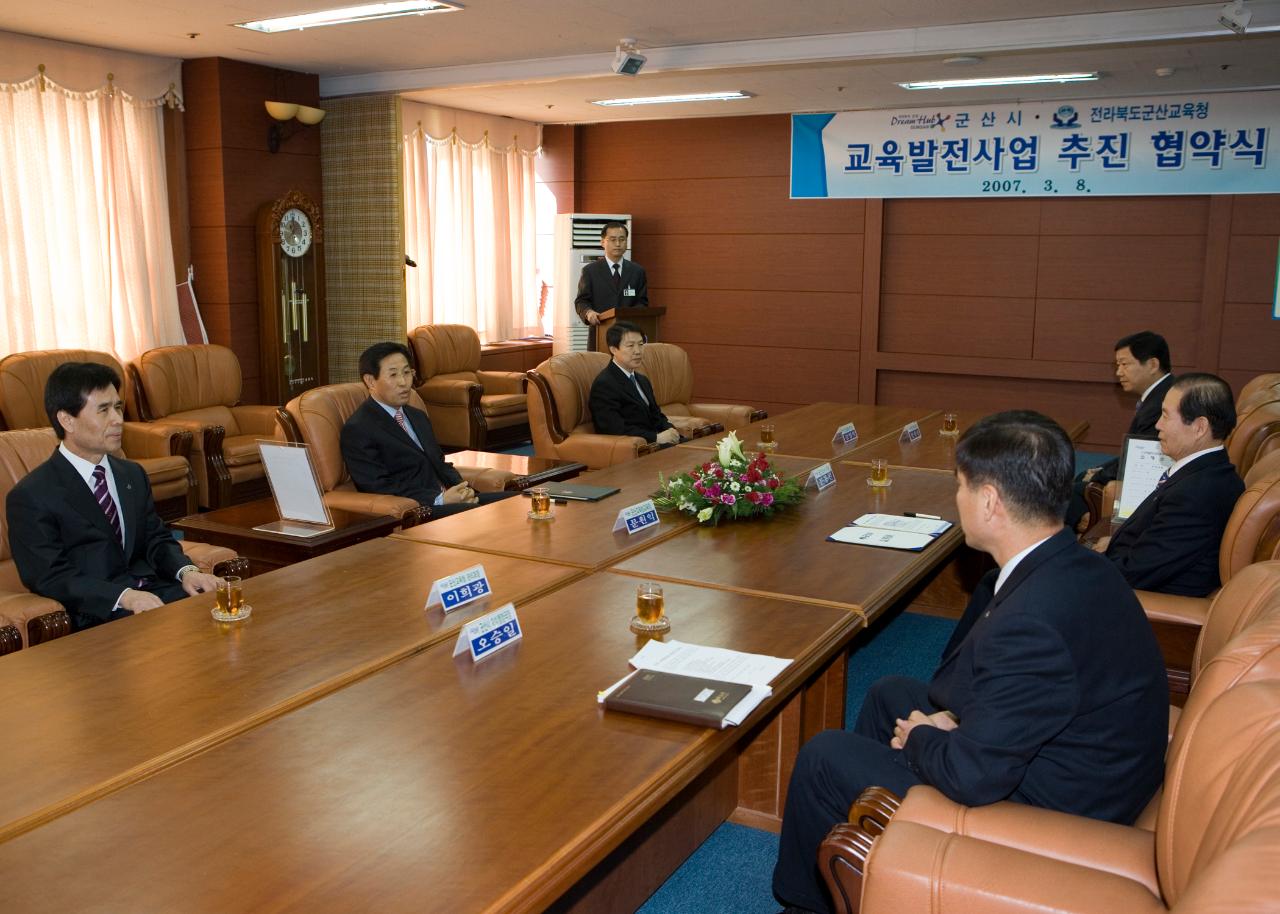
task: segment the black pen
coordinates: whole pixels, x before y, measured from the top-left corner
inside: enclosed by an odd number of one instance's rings
[[[943,519],[937,515],[907,511],[906,511],[902,513],[906,517],[920,518],[938,520]]]

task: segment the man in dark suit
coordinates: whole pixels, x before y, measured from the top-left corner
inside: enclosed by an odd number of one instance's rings
[[[628,230],[622,222],[610,221],[602,227],[601,242],[605,257],[583,266],[574,305],[580,318],[593,328],[600,322],[600,313],[608,310],[648,306],[647,281],[644,268],[623,257],[628,245]],[[589,349],[595,351],[594,329],[589,339]]]
[[[431,518],[435,519],[510,496],[516,493],[476,493],[446,460],[425,412],[409,405],[415,373],[411,367],[406,345],[385,341],[367,348],[359,359],[359,373],[371,396],[346,420],[340,434],[341,453],[358,491],[407,497],[431,508]]]
[[[1139,398],[1126,434],[1131,436],[1154,437],[1164,397],[1173,382],[1168,344],[1163,337],[1150,331],[1142,331],[1121,338],[1114,346],[1115,374],[1123,390],[1129,394],[1136,394]],[[1116,457],[1077,476],[1073,488],[1073,497],[1066,518],[1068,527],[1076,529],[1098,519],[1086,517],[1088,508],[1083,496],[1085,487],[1092,481],[1104,486],[1118,477],[1120,460]]]
[[[50,458],[17,483],[6,499],[10,546],[21,580],[30,591],[59,602],[67,611],[74,629],[78,630],[149,610],[196,593],[214,590],[218,579],[199,571],[187,558],[156,512],[146,473],[134,462],[110,455],[120,449],[125,406],[119,394],[120,380],[112,368],[94,363],[65,363],[52,371],[45,388],[45,407],[60,443]]]
[[[1223,533],[1244,485],[1228,458],[1222,443],[1237,423],[1231,387],[1216,375],[1195,373],[1177,377],[1164,399],[1162,413],[1157,425],[1162,451],[1175,461],[1152,492],[1105,545],[1106,553],[1133,588],[1189,596],[1206,596],[1220,585],[1218,556]]]
[[[589,405],[596,431],[601,434],[640,436],[650,443],[675,444],[681,439],[679,433],[658,406],[652,385],[638,370],[642,365],[644,335],[638,327],[625,321],[617,321],[607,330],[606,339],[613,359],[593,382],[589,396]]]
[[[965,432],[957,445],[957,511],[968,545],[990,554],[999,566],[980,582],[930,683],[899,677],[880,679],[870,690],[853,731],[826,731],[801,750],[789,786],[773,886],[775,895],[793,910],[825,912],[830,908],[817,868],[817,847],[833,825],[846,820],[850,805],[867,786],[883,786],[902,796],[913,784],[930,784],[955,802],[977,806],[1007,800],[1123,823],[1133,822],[1160,783],[1167,737],[1167,696],[1164,666],[1153,633],[1130,587],[1108,562],[1078,543],[1062,524],[1074,469],[1071,443],[1062,428],[1038,413],[1019,411],[988,416]]]

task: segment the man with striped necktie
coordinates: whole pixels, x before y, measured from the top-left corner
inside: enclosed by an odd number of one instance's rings
[[[119,451],[124,419],[119,377],[112,368],[94,363],[64,363],[51,373],[45,389],[45,408],[61,444],[51,457],[21,480],[9,493],[6,504],[10,548],[23,584],[33,592],[61,603],[76,630],[149,610],[193,594],[214,590],[217,580],[191,564],[156,511],[147,475],[137,464],[114,455]]]
[[[345,421],[340,435],[341,455],[358,491],[409,497],[431,508],[431,520],[518,494],[509,492],[477,493],[445,459],[426,413],[410,404],[415,375],[406,345],[394,342],[381,342],[367,348],[361,356],[357,367],[370,397]]]

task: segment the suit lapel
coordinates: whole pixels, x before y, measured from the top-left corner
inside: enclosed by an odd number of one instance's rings
[[[620,383],[630,397],[637,403],[647,408],[647,406],[637,390],[636,385],[627,375],[625,371],[618,366],[616,362],[611,361],[610,365],[616,372],[620,380]]]
[[[378,401],[371,397],[366,401],[366,406],[374,415],[374,421],[388,434],[402,443],[417,450],[418,448],[406,431],[402,428],[392,415],[387,412]],[[407,409],[405,413],[407,420],[410,415]]]
[[[50,462],[66,495],[68,504],[108,538],[117,544],[117,548],[122,548],[104,513],[84,479],[64,456],[56,449]],[[126,519],[126,532],[135,526]],[[117,509],[122,510],[118,504]]]
[[[119,503],[117,507],[124,522],[124,556],[132,556],[141,522],[141,504],[137,494],[134,490],[129,474],[121,464],[113,461],[110,466],[115,481]]]

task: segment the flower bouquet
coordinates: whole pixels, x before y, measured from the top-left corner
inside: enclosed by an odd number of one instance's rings
[[[768,516],[785,507],[799,503],[804,498],[804,490],[799,478],[788,479],[771,467],[764,453],[759,453],[749,460],[742,451],[742,441],[732,432],[717,443],[717,458],[687,472],[665,479],[659,474],[660,489],[651,496],[659,511],[681,511],[694,515],[699,522],[714,525],[725,519],[741,519]]]

